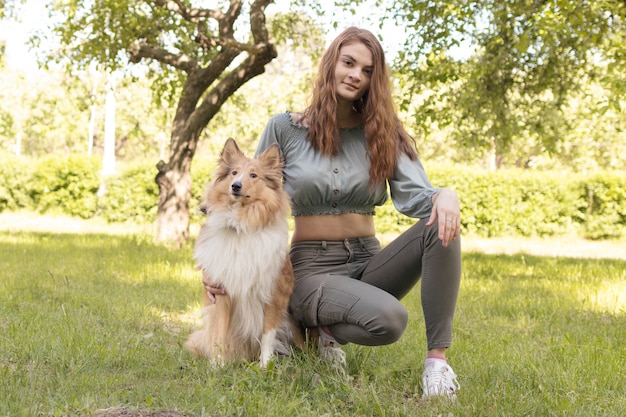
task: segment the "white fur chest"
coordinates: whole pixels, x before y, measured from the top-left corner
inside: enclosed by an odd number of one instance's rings
[[[194,257],[198,263],[202,267],[213,283],[221,285],[233,299],[253,295],[267,302],[270,298],[277,278],[281,272],[286,260],[288,248],[288,227],[286,219],[278,219],[273,223],[264,228],[256,230],[247,230],[241,227],[234,217],[235,212],[224,212],[212,213],[202,227],[194,249]]]

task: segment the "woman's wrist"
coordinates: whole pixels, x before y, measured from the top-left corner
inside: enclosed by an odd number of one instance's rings
[[[431,197],[431,201],[433,205],[434,205],[439,197],[441,190],[442,189],[438,189]]]

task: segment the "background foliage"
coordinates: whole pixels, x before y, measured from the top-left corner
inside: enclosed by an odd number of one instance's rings
[[[278,57],[268,65],[264,74],[254,78],[233,94],[202,133],[193,167],[193,196],[197,196],[226,137],[234,137],[246,152],[251,153],[267,120],[279,111],[304,109],[324,41],[323,34],[350,24],[368,27],[386,41],[394,37],[388,28],[390,23],[402,31],[404,44],[389,52],[401,117],[414,137],[434,185],[454,187],[462,197],[464,232],[492,236],[512,234],[527,236],[578,233],[591,238],[624,236],[624,200],[623,169],[626,165],[626,78],[624,1],[583,2],[570,0],[513,2],[506,0],[482,0],[477,2],[361,0],[322,6],[315,2],[287,2],[290,13],[270,13],[271,36],[278,49]],[[126,67],[119,39],[112,50],[122,77],[116,85],[117,110],[116,155],[121,167],[117,175],[106,179],[102,188],[97,159],[86,158],[90,110],[96,108],[94,158],[102,156],[105,73],[85,60],[70,72],[51,63],[35,73],[6,66],[0,53],[0,157],[4,165],[0,175],[0,210],[31,208],[41,211],[59,211],[84,217],[99,216],[113,222],[153,222],[157,203],[156,162],[166,155],[173,118],[172,102],[180,85],[157,68]],[[384,230],[405,227],[413,220],[400,217],[389,204],[379,209],[378,223]],[[107,29],[94,42],[104,47],[113,33]],[[9,16],[19,15],[19,0],[8,4]],[[75,29],[76,36],[86,36],[89,28]],[[307,17],[325,14],[322,20]],[[44,40],[43,32],[33,41]],[[117,8],[126,3],[109,3]],[[69,164],[75,175],[65,169]]]
[[[449,167],[431,166],[428,171],[434,186],[454,188],[459,194],[462,204],[462,232],[488,237],[507,236],[548,236],[575,233],[593,239],[626,237],[626,176],[624,172],[608,172],[591,175],[565,173],[546,176],[544,173],[519,169],[501,170],[495,173],[476,167]],[[96,160],[71,156],[62,158],[43,158],[33,165],[31,159],[0,159],[4,168],[0,173],[0,211],[21,209],[68,214],[85,218],[99,217],[111,222],[126,222],[149,223],[155,220],[158,194],[152,165],[145,163],[131,163],[122,167],[118,175],[104,178],[100,177],[99,164]],[[376,220],[379,232],[400,232],[416,221],[398,213],[388,201],[384,206],[378,208]],[[196,158],[192,167],[193,186],[192,211],[196,210],[205,185],[210,180],[216,160]],[[196,216],[195,221],[202,221],[201,217]]]
[[[621,151],[625,143],[623,135],[619,142],[585,131],[579,118],[613,117],[614,113],[621,114],[621,126],[615,130],[623,133],[624,83],[626,68],[624,35],[626,31],[626,3],[617,0],[577,1],[565,0],[541,1],[482,0],[478,1],[428,0],[424,1],[377,1],[386,7],[387,18],[406,28],[404,44],[394,66],[401,72],[405,93],[401,102],[416,123],[424,132],[447,126],[446,137],[457,147],[466,151],[479,151],[493,167],[513,165],[523,167],[541,164],[542,155],[561,154],[560,159],[575,165],[580,156],[566,145],[570,132],[577,131],[579,140],[586,144],[592,138],[598,140],[598,148],[583,145],[583,153],[591,155],[605,168],[620,166],[605,158],[602,151],[617,143]],[[598,96],[593,92],[603,88],[604,93]]]
[[[446,0],[417,1],[358,0],[322,6],[313,2],[285,2],[290,13],[269,12],[271,36],[278,48],[278,56],[266,69],[266,73],[250,81],[229,99],[203,132],[199,152],[213,152],[230,135],[252,146],[270,115],[289,109],[298,111],[306,106],[310,84],[325,40],[321,34],[352,24],[368,27],[387,42],[388,56],[397,86],[396,95],[407,128],[414,133],[424,161],[472,163],[488,168],[515,166],[528,169],[619,170],[626,165],[626,90],[625,27],[626,4],[617,0],[591,2],[570,0],[534,1],[483,0],[471,3]],[[95,155],[101,152],[103,129],[104,73],[80,60],[82,67],[66,72],[49,61],[47,70],[34,73],[19,71],[0,64],[0,152],[15,153],[18,137],[22,155],[39,156],[50,153],[84,153],[87,148],[87,126],[90,106],[97,106]],[[108,29],[95,38],[104,55],[116,50],[115,65],[125,67],[116,89],[118,104],[117,157],[127,161],[143,157],[158,161],[162,135],[168,145],[178,81],[158,68],[130,65],[120,52],[119,39],[110,51],[104,48],[113,32]],[[54,40],[43,32],[34,41]],[[75,29],[77,40],[90,28]],[[401,45],[389,41],[396,38],[406,41]],[[305,17],[325,14],[320,20]]]

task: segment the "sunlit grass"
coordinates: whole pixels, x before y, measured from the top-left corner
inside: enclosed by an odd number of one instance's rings
[[[626,314],[624,303],[626,280],[626,261],[464,253],[463,279],[455,326],[455,343],[448,355],[462,385],[457,404],[420,401],[420,382],[425,342],[418,288],[404,299],[412,317],[406,333],[395,345],[373,348],[346,346],[350,378],[341,378],[308,350],[277,361],[263,373],[256,362],[216,369],[186,353],[181,344],[199,320],[199,277],[191,258],[191,245],[175,251],[152,244],[150,238],[140,235],[75,234],[0,231],[0,416],[92,415],[96,410],[119,407],[151,411],[174,410],[188,416],[320,416],[622,416],[626,407]]]
[[[606,282],[601,285],[594,291],[590,293],[587,291],[581,291],[581,299],[583,300],[585,308],[586,308],[592,311],[609,313],[610,314],[626,314],[626,282],[622,280],[623,281],[611,282]]]

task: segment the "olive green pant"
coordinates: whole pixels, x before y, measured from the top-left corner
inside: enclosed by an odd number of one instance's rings
[[[342,241],[305,241],[292,244],[290,254],[296,280],[295,289],[290,302],[290,313],[305,327],[310,328],[325,325],[340,344],[351,343],[372,346],[389,344],[398,340],[406,328],[408,319],[407,309],[400,301],[421,278],[421,300],[425,323],[428,349],[450,347],[452,340],[452,328],[461,275],[461,256],[460,237],[450,243],[445,249],[438,238],[437,225],[425,226],[426,220],[421,220],[383,249],[376,237],[355,238]]]

